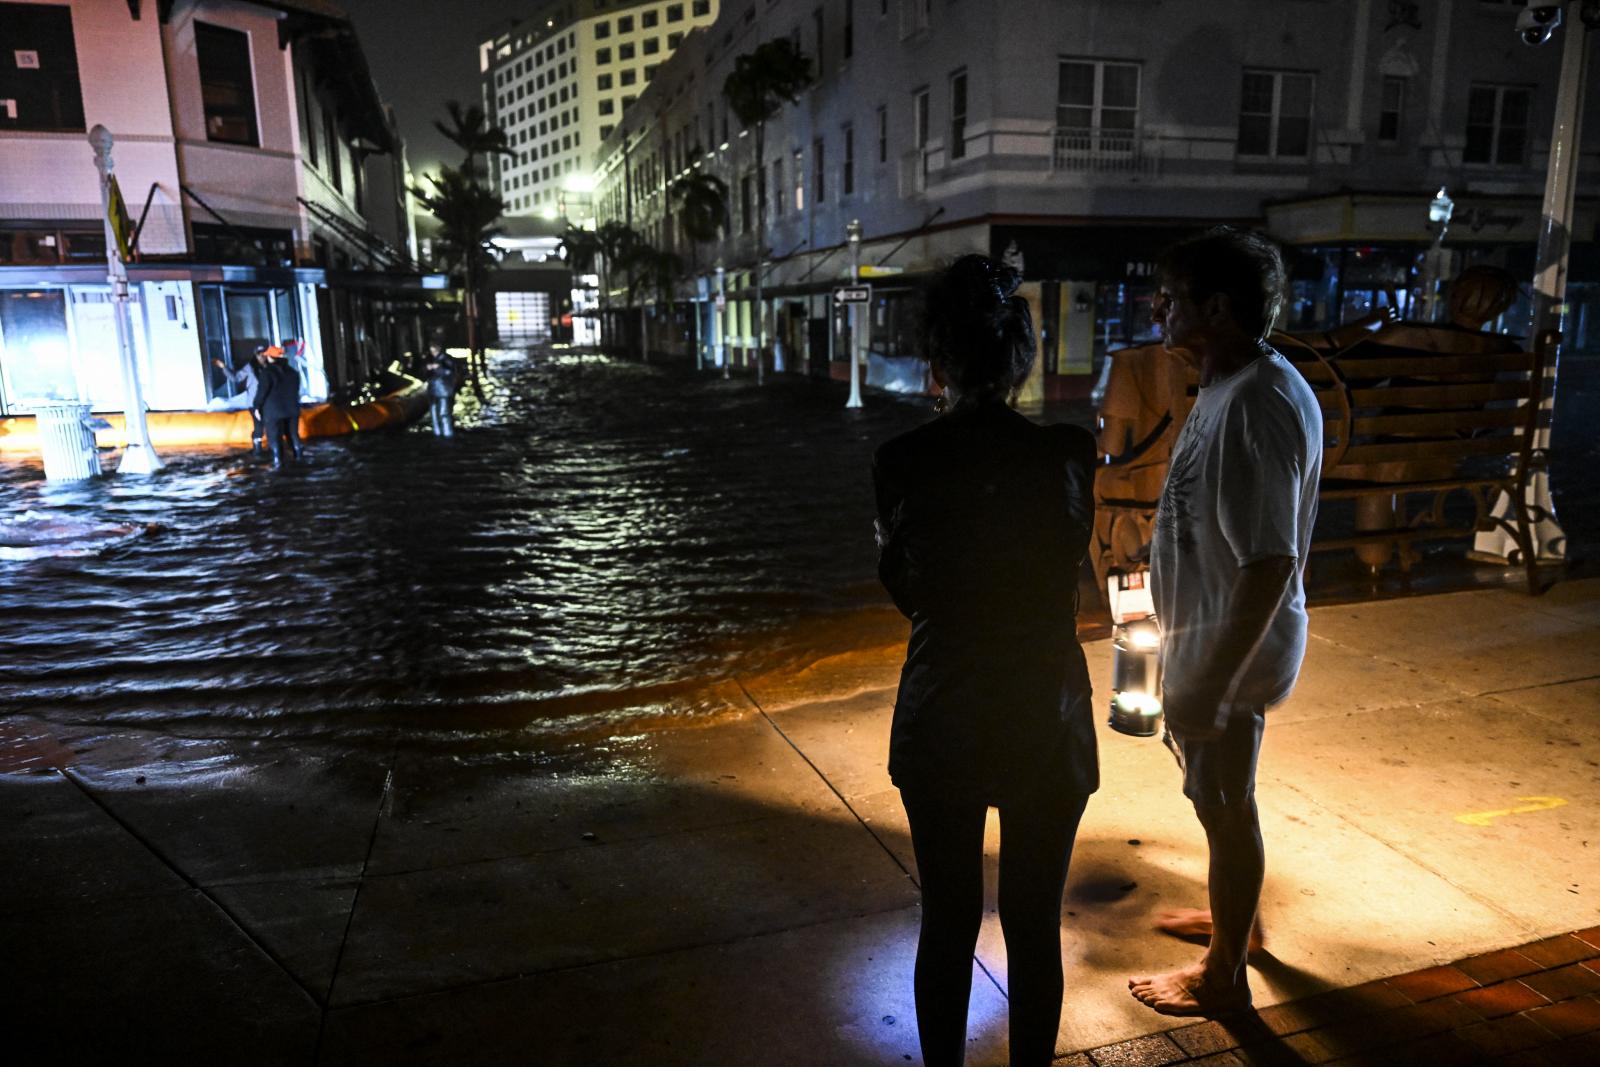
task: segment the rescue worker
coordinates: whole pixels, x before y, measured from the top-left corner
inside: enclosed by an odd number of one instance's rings
[[[294,463],[303,458],[299,429],[300,395],[300,376],[285,358],[282,347],[270,346],[264,352],[265,364],[259,373],[259,383],[255,397],[255,405],[261,412],[274,465],[280,468],[290,461],[285,457],[285,438]]]

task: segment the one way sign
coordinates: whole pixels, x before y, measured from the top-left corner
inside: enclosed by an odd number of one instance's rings
[[[833,293],[833,298],[836,303],[844,304],[870,303],[872,288],[869,284],[834,288]]]

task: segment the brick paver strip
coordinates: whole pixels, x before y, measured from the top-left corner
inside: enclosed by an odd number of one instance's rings
[[[1213,1020],[1196,1025],[1187,1026],[1168,1032],[1167,1036],[1192,1057],[1203,1057],[1235,1048],[1243,1043],[1229,1027],[1217,1021]]]
[[[1567,933],[1519,947],[1518,951],[1544,968],[1551,968],[1595,957],[1600,954],[1600,950]]]
[[[1600,952],[1600,926],[1595,926],[1584,930],[1576,931],[1572,936],[1576,937],[1590,945]]]
[[[1386,984],[1398,990],[1415,1002],[1421,1002],[1478,987],[1478,983],[1473,978],[1454,966],[1439,966],[1388,979]]]
[[[1521,981],[1553,1002],[1592,993],[1600,992],[1600,975],[1578,964],[1572,964],[1567,966],[1525,977]]]
[[[1189,1059],[1188,1055],[1164,1034],[1154,1034],[1118,1043],[1093,1050],[1090,1055],[1097,1067],[1162,1067]]]
[[[1524,1015],[1512,1015],[1458,1031],[1458,1035],[1470,1042],[1489,1056],[1497,1056],[1532,1048],[1550,1043],[1553,1039],[1550,1033]]]
[[[1514,949],[1508,949],[1468,958],[1456,964],[1457,968],[1479,982],[1485,985],[1511,978],[1515,978],[1542,970],[1542,966]]]
[[[1546,997],[1517,980],[1510,980],[1480,989],[1463,992],[1450,999],[1464,1004],[1486,1019],[1492,1019],[1537,1007],[1545,1006],[1548,1002]]]
[[[1600,1030],[1600,1001],[1591,995],[1528,1011],[1528,1017],[1547,1030],[1559,1037],[1572,1037]]]

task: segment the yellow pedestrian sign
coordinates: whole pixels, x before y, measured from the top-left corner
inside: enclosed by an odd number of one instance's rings
[[[125,262],[131,258],[133,250],[134,227],[115,175],[110,175],[109,180],[109,196],[108,217],[120,256]]]

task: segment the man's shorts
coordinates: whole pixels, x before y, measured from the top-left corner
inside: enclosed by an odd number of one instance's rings
[[[1228,722],[1221,736],[1202,740],[1180,738],[1163,728],[1163,741],[1176,758],[1184,776],[1183,794],[1198,806],[1231,806],[1244,803],[1253,798],[1258,757],[1264,729],[1264,707],[1234,705],[1230,711]]]

